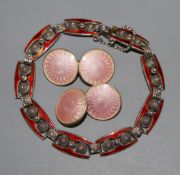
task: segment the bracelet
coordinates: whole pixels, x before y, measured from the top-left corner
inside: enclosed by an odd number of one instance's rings
[[[37,136],[43,140],[47,138],[52,141],[52,146],[63,152],[79,158],[88,158],[93,154],[99,154],[102,156],[110,155],[121,151],[135,144],[141,135],[150,133],[150,132],[156,123],[158,119],[162,109],[164,101],[161,96],[162,92],[165,88],[164,76],[158,60],[155,54],[153,54],[149,46],[149,42],[144,38],[138,34],[131,28],[125,25],[120,28],[115,26],[111,27],[105,25],[97,21],[86,19],[76,19],[65,19],[63,23],[54,26],[48,25],[41,29],[30,41],[24,49],[25,57],[23,61],[18,61],[15,72],[14,84],[15,96],[17,99],[21,99],[22,105],[21,112],[23,117],[32,130],[37,134]],[[33,94],[35,82],[35,61],[53,45],[62,34],[65,34],[83,37],[92,37],[94,41],[119,50],[125,53],[132,51],[141,54],[141,63],[144,75],[150,92],[141,109],[133,126],[121,129],[106,135],[95,141],[94,143],[82,137],[76,135],[72,133],[56,129],[54,124],[46,113],[33,98]]]

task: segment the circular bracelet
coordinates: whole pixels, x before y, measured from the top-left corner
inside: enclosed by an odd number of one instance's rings
[[[86,19],[76,19],[65,19],[63,23],[54,26],[48,25],[41,29],[30,41],[25,48],[25,57],[23,61],[18,61],[16,68],[14,83],[15,96],[17,99],[21,99],[23,107],[20,110],[23,117],[32,130],[36,133],[39,138],[44,139],[49,138],[52,142],[52,146],[61,151],[76,157],[84,158],[88,158],[93,154],[99,154],[102,156],[110,155],[116,153],[125,149],[136,143],[139,137],[143,134],[148,134],[152,130],[158,119],[162,109],[164,100],[162,99],[161,94],[165,87],[164,79],[162,70],[158,60],[155,54],[153,54],[149,46],[149,42],[144,38],[136,33],[132,28],[125,26],[119,28],[115,26],[111,27],[105,25],[97,21]],[[35,80],[35,61],[53,45],[62,34],[65,34],[77,36],[92,37],[94,41],[111,47],[126,53],[132,51],[141,54],[141,63],[144,75],[150,92],[141,109],[133,126],[121,129],[106,135],[95,141],[94,143],[82,137],[76,135],[72,133],[61,130],[57,130],[49,117],[34,99],[32,99],[33,95]]]

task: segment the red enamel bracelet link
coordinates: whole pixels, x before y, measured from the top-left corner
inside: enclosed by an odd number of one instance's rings
[[[30,41],[24,49],[25,57],[23,61],[18,61],[15,72],[14,85],[15,97],[21,99],[23,107],[20,110],[24,119],[37,136],[43,140],[47,138],[52,141],[52,146],[63,152],[79,158],[88,158],[93,154],[99,154],[102,156],[110,155],[121,151],[135,144],[140,136],[143,134],[148,134],[155,125],[160,115],[164,101],[161,96],[162,91],[165,89],[165,84],[162,70],[159,62],[155,54],[154,55],[149,47],[149,42],[144,38],[138,34],[131,28],[126,26],[120,27],[110,27],[105,25],[98,21],[86,19],[65,19],[63,23],[53,26],[49,25],[40,30]],[[51,47],[57,40],[61,34],[65,34],[83,37],[92,37],[94,41],[114,48],[126,53],[132,51],[141,54],[141,64],[145,79],[149,88],[150,93],[142,107],[133,126],[124,128],[108,134],[94,142],[94,143],[84,138],[68,132],[56,129],[50,118],[35,100],[33,100],[33,94],[35,82],[35,61]]]

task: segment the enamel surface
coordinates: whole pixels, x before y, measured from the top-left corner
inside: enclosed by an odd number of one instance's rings
[[[89,115],[95,119],[100,120],[107,120],[112,118],[120,111],[121,105],[121,98],[119,92],[111,86],[107,84],[101,84],[103,85],[92,86],[88,91],[86,95],[88,104],[88,109],[87,111]]]
[[[74,55],[70,52],[66,50],[62,49],[57,49],[52,51],[45,57],[44,61],[43,66],[44,73],[47,79],[54,84],[59,85],[66,85],[70,83],[75,80],[76,77],[78,72],[78,64],[76,59]]]
[[[83,119],[85,112],[86,114],[87,104],[85,95],[81,90],[77,89],[67,89],[59,99],[56,106],[56,114],[57,118],[62,124],[67,125],[71,125],[76,124],[82,120],[80,119]]]
[[[91,85],[95,85],[102,84],[108,82],[111,78],[113,74],[114,70],[114,63],[112,58],[110,54],[103,50],[99,49],[94,49],[87,52],[82,56],[79,66],[79,71],[82,78],[85,82]]]

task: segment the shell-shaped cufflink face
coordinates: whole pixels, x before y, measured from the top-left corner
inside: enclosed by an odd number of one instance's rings
[[[59,98],[56,107],[56,115],[59,122],[67,126],[70,126],[78,124],[85,116],[85,115],[87,108],[87,104],[86,97],[83,91],[82,91],[78,89],[67,89]]]
[[[95,85],[102,84],[108,82],[111,78],[114,72],[114,63],[111,55],[107,52],[101,49],[94,49],[85,53],[82,57],[80,61],[79,68],[79,72],[83,80],[90,85]]]
[[[47,55],[44,59],[43,66],[43,70],[46,77],[49,81],[56,85],[66,85],[71,83],[76,79],[78,71],[78,65],[77,61],[75,57],[70,51],[63,49],[55,49],[47,54]]]
[[[119,93],[116,89],[111,86],[107,84],[100,84],[102,85],[93,86],[89,89],[86,95],[88,106],[87,113],[93,118],[99,120],[107,120],[112,118],[115,117],[120,110],[121,108],[121,97]]]

